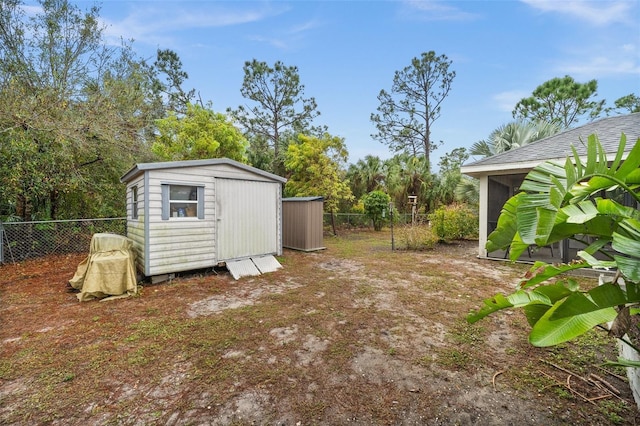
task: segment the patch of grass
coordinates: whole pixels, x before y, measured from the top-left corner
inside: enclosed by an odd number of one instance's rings
[[[374,294],[375,292],[375,288],[371,285],[366,283],[362,283],[357,286],[356,290],[355,295],[359,297],[368,297]]]
[[[473,363],[473,358],[468,352],[455,348],[448,348],[446,349],[440,350],[438,354],[437,363],[445,367],[453,368],[458,369],[466,369],[470,368]]]
[[[351,359],[355,355],[353,346],[347,341],[342,340],[340,341],[336,341],[331,343],[327,349],[327,353],[329,360],[333,363],[341,363]]]
[[[600,412],[604,414],[609,421],[614,424],[620,424],[624,423],[625,419],[621,416],[628,408],[624,402],[619,400],[603,400],[598,403]]]
[[[457,321],[451,328],[448,334],[455,343],[473,346],[484,342],[486,329],[478,323],[474,324],[469,324],[465,321]]]
[[[607,360],[613,360],[617,359],[617,351],[612,353],[611,348],[615,340],[609,336],[605,332],[597,329],[593,329],[571,341],[557,346],[548,348],[548,355],[551,361],[563,365],[571,365],[576,372],[583,373],[588,370],[591,366],[600,364]]]
[[[434,362],[433,357],[432,355],[424,355],[416,360],[415,363],[425,368],[427,368],[431,366]]]
[[[519,351],[517,348],[512,347],[509,347],[505,349],[505,354],[508,355],[513,356],[511,355],[516,355],[520,352]]]
[[[315,419],[319,419],[328,406],[324,401],[305,401],[297,406],[297,411],[301,413],[301,417],[311,424],[313,424]]]
[[[152,344],[140,347],[139,347],[134,350],[128,355],[127,360],[128,363],[133,366],[142,367],[155,363],[162,354],[162,346],[158,344]]]

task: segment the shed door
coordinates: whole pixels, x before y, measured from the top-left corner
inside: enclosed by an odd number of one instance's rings
[[[278,212],[277,208],[278,196],[278,183],[226,179],[216,178],[216,184],[217,254],[217,259],[221,261],[265,254],[278,254]]]

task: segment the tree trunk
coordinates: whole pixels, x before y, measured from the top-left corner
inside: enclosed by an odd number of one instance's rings
[[[50,193],[50,212],[49,216],[51,220],[56,220],[57,213],[58,207],[58,199],[59,201],[58,191],[54,190],[53,189]]]
[[[332,209],[331,214],[331,223],[334,237],[335,236],[337,235],[335,221],[334,211]]]
[[[18,194],[16,198],[16,210],[15,212],[17,216],[21,217],[23,221],[31,221],[31,204],[23,194]]]

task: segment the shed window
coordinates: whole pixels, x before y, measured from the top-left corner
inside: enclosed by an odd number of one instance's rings
[[[165,221],[171,218],[187,218],[192,217],[200,219],[204,219],[204,187],[202,186],[168,184],[162,184],[162,197],[163,207],[162,216]]]
[[[131,194],[131,215],[132,219],[138,219],[138,187],[134,185],[131,189],[132,193]]]

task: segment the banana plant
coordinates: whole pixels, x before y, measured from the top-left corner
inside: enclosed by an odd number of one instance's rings
[[[529,337],[530,343],[536,346],[552,346],[568,341],[604,323],[612,322],[611,333],[621,339],[632,327],[629,317],[638,313],[636,307],[640,302],[640,212],[637,208],[640,204],[640,138],[625,157],[626,137],[623,133],[614,159],[608,158],[596,135],[588,136],[586,159],[581,158],[574,147],[564,163],[544,162],[529,172],[520,188],[521,192],[509,199],[504,205],[495,231],[489,235],[486,247],[489,252],[499,249],[508,250],[510,258],[513,262],[530,246],[545,246],[566,239],[573,239],[585,243],[586,247],[577,253],[579,258],[568,264],[551,264],[536,262],[522,279],[513,293],[506,295],[500,294],[485,300],[482,308],[468,315],[467,320],[473,323],[499,310],[522,307],[532,328]],[[581,289],[577,282],[565,273],[582,268],[615,270],[615,276],[612,282],[587,290]],[[635,202],[635,208],[626,206],[602,194],[628,194]]]

